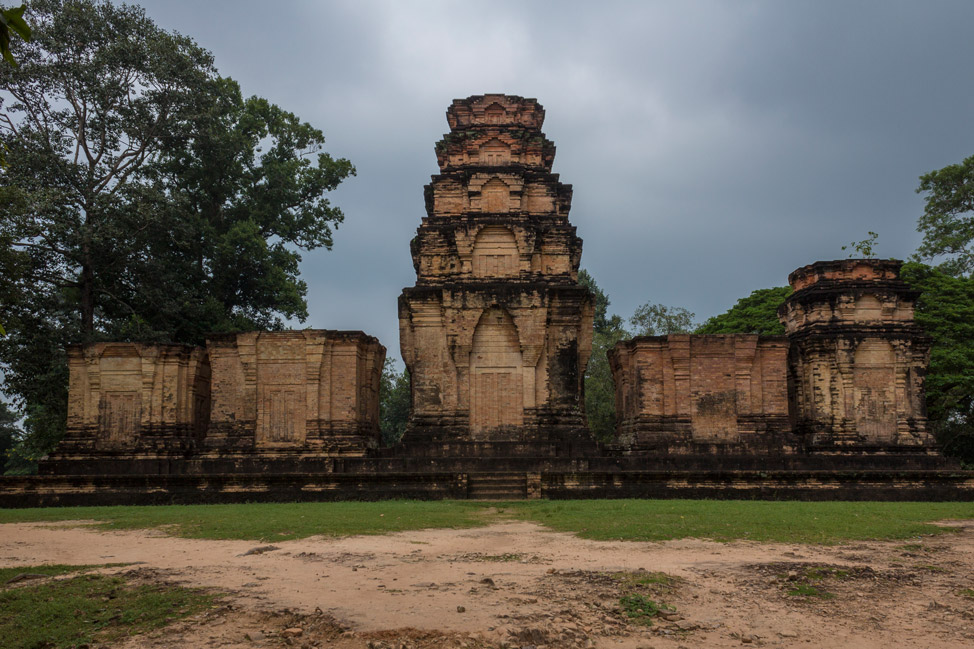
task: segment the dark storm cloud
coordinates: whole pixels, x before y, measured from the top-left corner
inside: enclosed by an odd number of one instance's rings
[[[396,296],[415,280],[407,245],[423,215],[422,187],[436,171],[433,144],[447,128],[443,113],[451,99],[489,91],[535,96],[547,107],[546,131],[559,147],[554,169],[576,189],[572,218],[585,242],[583,261],[612,299],[614,309],[626,316],[645,300],[689,307],[702,318],[721,311],[755,288],[784,284],[788,271],[812,261],[843,256],[840,246],[878,230],[881,256],[908,257],[919,240],[914,228],[923,201],[913,193],[920,173],[960,160],[974,151],[970,123],[974,99],[968,72],[974,49],[967,34],[974,12],[970,3],[818,2],[686,3],[397,2],[277,3],[269,14],[266,3],[160,0],[143,4],[160,25],[186,33],[214,52],[220,72],[240,81],[245,93],[264,96],[326,131],[329,152],[351,158],[360,173],[333,194],[348,218],[337,233],[334,251],[308,253],[302,266],[308,285],[312,327],[363,329],[378,336],[398,358]]]

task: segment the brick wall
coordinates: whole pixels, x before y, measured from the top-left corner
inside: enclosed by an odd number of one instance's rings
[[[150,449],[173,451],[190,448],[206,429],[209,410],[209,383],[210,369],[205,349],[191,346],[130,343],[96,343],[68,346],[69,386],[66,436],[56,454],[65,457],[73,453],[94,452],[146,451]]]
[[[674,335],[654,337],[638,337],[618,344],[609,354],[616,387],[617,426],[621,441],[635,450],[651,450],[675,453],[708,452],[766,452],[792,450],[794,445],[788,420],[787,359],[788,342],[785,338],[742,335]]]
[[[205,441],[207,448],[217,451],[239,449],[292,449],[360,454],[377,443],[378,435],[378,390],[386,350],[375,339],[360,332],[304,330],[275,332],[252,332],[214,336],[207,342],[213,370],[210,424]]]

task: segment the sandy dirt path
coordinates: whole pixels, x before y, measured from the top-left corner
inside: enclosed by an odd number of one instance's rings
[[[252,541],[217,541],[174,538],[159,531],[104,532],[91,528],[44,524],[0,524],[0,566],[62,564],[138,563],[115,571],[134,571],[140,577],[209,588],[228,593],[229,608],[181,623],[154,637],[129,640],[127,647],[201,646],[224,647],[300,646],[305,647],[543,647],[654,648],[767,646],[771,647],[950,648],[974,646],[974,600],[961,592],[974,587],[974,521],[957,523],[960,533],[901,542],[856,542],[831,547],[690,540],[650,543],[589,541],[521,521],[463,530],[428,530],[338,539],[316,537],[273,544],[272,550]],[[619,607],[628,581],[618,573],[642,573],[663,572],[678,579],[671,586],[652,586],[649,596],[676,609],[649,627],[633,623]],[[832,598],[788,595],[799,584],[811,585]],[[286,627],[302,627],[301,633],[281,634]]]

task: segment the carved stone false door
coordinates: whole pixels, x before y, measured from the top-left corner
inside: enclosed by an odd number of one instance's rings
[[[894,352],[889,343],[878,339],[867,339],[860,344],[855,353],[854,389],[856,429],[861,438],[870,443],[887,443],[893,441],[896,431],[895,368]]]
[[[485,311],[475,331],[471,356],[470,395],[470,424],[471,434],[474,439],[486,438],[492,431],[522,425],[524,413],[523,378],[523,362],[516,328],[510,316],[503,309],[492,308]]]

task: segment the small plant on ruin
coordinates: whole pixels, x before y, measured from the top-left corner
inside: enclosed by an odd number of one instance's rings
[[[974,599],[974,588],[967,588],[960,591],[959,592],[960,595],[967,598]]]
[[[875,249],[877,245],[878,237],[878,233],[870,231],[866,232],[869,236],[865,240],[851,242],[848,246],[842,246],[841,248],[844,252],[849,248],[853,249],[849,254],[850,258],[857,255],[861,257],[866,258],[872,258],[876,256]]]

